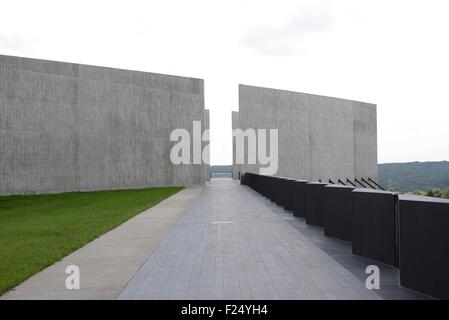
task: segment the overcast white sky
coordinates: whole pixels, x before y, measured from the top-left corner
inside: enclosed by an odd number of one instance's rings
[[[14,55],[196,77],[205,79],[206,108],[211,109],[211,164],[228,164],[232,163],[231,110],[238,110],[238,84],[242,83],[338,97],[374,103],[378,105],[378,163],[391,162],[449,160],[449,0],[324,0],[266,1],[260,0],[190,1],[110,1],[25,1],[1,1],[0,36],[0,54]]]

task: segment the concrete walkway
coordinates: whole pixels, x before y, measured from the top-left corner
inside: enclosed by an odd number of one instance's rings
[[[3,295],[0,299],[114,299],[126,285],[140,267],[158,246],[195,198],[202,192],[203,188],[198,187],[185,189],[129,220],[115,229],[107,233],[34,276],[12,290]],[[67,276],[65,270],[68,265],[77,265],[80,270],[80,290],[67,290],[65,284]]]
[[[367,299],[397,298],[411,299],[424,297],[398,286],[397,270],[391,267],[379,265],[381,269],[381,290],[375,291],[366,289],[365,284],[366,274],[364,273],[366,266],[378,263],[351,255],[351,244],[324,237],[322,229],[306,225],[304,219],[296,218],[247,187],[228,179],[214,179],[181,218],[120,295],[119,299]]]

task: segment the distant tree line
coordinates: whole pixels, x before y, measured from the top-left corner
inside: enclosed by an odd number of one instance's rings
[[[449,161],[442,161],[438,162],[421,162],[395,163],[379,164],[378,168],[380,184],[387,189],[396,191],[413,193],[417,190],[428,190],[419,193],[419,194],[440,195],[446,194],[444,190],[449,187]]]
[[[233,169],[233,166],[231,165],[214,165],[210,166],[210,171],[213,173],[232,173]]]

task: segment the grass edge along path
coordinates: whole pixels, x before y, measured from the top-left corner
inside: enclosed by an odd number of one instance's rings
[[[183,187],[156,187],[158,188],[135,189],[36,195],[22,195],[0,196],[0,295],[21,283],[33,275],[39,272],[109,231],[117,227],[126,221],[183,189]]]

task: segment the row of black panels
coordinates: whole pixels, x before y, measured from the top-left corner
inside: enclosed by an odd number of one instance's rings
[[[310,182],[303,180],[296,180],[284,177],[266,176],[246,173],[246,183],[252,188],[287,210],[293,212],[295,216],[305,218],[307,224],[324,227],[324,232],[328,236],[347,241],[353,242],[353,253],[362,256],[376,260],[383,263],[397,266],[395,226],[396,226],[395,205],[397,195],[389,192],[366,189],[356,189],[352,187],[340,185],[331,185],[320,182]],[[357,212],[356,216],[352,212]]]
[[[352,242],[352,253],[400,268],[401,285],[440,298],[449,299],[449,201],[425,197],[402,195],[397,193],[370,189],[357,189],[351,186],[336,185],[317,182],[311,182],[283,177],[268,176],[246,173],[242,178],[242,182],[298,217],[304,217],[307,224],[323,226],[325,235],[331,237]]]

